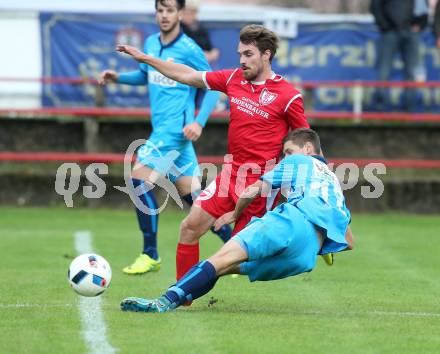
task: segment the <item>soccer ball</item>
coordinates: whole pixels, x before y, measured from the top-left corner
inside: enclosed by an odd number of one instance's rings
[[[68,270],[68,280],[73,290],[80,295],[88,297],[98,296],[104,292],[109,286],[112,275],[111,269],[109,263],[102,257],[96,254],[84,254],[75,258],[71,263]]]

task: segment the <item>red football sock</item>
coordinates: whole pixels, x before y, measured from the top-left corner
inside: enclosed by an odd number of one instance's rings
[[[176,280],[180,280],[192,266],[196,265],[199,261],[199,243],[195,244],[186,244],[178,243],[176,255]]]

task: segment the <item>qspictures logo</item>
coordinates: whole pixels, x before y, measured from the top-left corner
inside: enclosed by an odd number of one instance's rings
[[[249,175],[255,175],[259,176],[277,168],[275,160],[266,161],[265,167],[250,163],[242,165],[235,174],[231,173],[232,169],[233,156],[229,154],[225,155],[221,166],[213,163],[206,163],[195,165],[191,163],[183,166],[177,166],[176,163],[181,155],[179,151],[174,150],[163,152],[163,142],[152,143],[143,139],[132,141],[124,156],[124,185],[111,187],[127,195],[135,206],[146,214],[152,215],[160,213],[172,199],[181,209],[184,205],[174,182],[182,176],[191,176],[191,188],[194,198],[208,199],[215,195],[228,198],[232,192],[238,198],[245,189]],[[361,168],[354,163],[345,163],[335,166],[331,163],[327,165],[314,163],[315,174],[331,171],[332,178],[327,180],[319,177],[320,185],[314,185],[314,189],[319,190],[325,197],[329,184],[336,183],[340,186],[341,192],[353,189],[362,181],[360,192],[363,198],[368,199],[380,198],[384,191],[384,185],[379,176],[386,174],[386,166],[380,163],[371,163]],[[107,190],[107,185],[101,177],[107,175],[109,171],[108,165],[101,163],[93,163],[87,166],[83,172],[79,164],[75,163],[63,163],[57,170],[55,181],[55,192],[63,197],[66,206],[70,208],[74,207],[73,196],[80,191],[81,178],[85,177],[87,182],[82,188],[82,193],[85,198],[92,199],[98,199],[103,198]],[[281,193],[288,198],[294,193],[306,193],[304,182],[310,171],[310,165],[299,165],[293,169],[289,164],[278,173],[283,181],[287,181],[287,188],[281,188]],[[162,190],[165,195],[163,202],[156,208],[150,208],[142,202],[142,195],[152,190]],[[143,166],[148,166],[153,172],[143,185],[133,186],[132,173]],[[200,175],[207,175],[207,186],[204,191],[200,192]],[[278,193],[280,189],[274,188],[266,196],[271,197],[273,193]],[[218,183],[214,180],[220,173]]]

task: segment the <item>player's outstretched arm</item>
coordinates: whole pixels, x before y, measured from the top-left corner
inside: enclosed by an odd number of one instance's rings
[[[174,63],[169,61],[164,61],[162,60],[143,53],[134,47],[126,45],[118,45],[116,48],[117,51],[131,55],[136,61],[150,65],[167,77],[181,83],[200,88],[206,88],[202,76],[203,72],[195,70],[187,65]]]
[[[106,70],[101,73],[98,82],[101,85],[105,85],[109,83],[115,83],[133,85],[146,85],[148,82],[148,77],[145,73],[140,70],[133,71],[124,73],[118,73],[112,70]]]
[[[183,128],[183,132],[185,137],[189,140],[193,141],[197,141],[201,135],[204,127],[210,115],[214,109],[219,97],[219,92],[215,91],[207,91],[203,99],[200,109],[199,113],[194,122],[187,125]]]
[[[214,224],[214,229],[216,230],[220,229],[223,225],[232,223],[236,221],[246,207],[251,204],[254,199],[262,194],[268,194],[271,189],[271,185],[265,181],[259,180],[246,188],[239,198],[236,205],[235,210],[230,212],[226,213],[216,220]]]
[[[118,73],[112,70],[103,70],[105,71],[101,72],[99,77],[98,82],[101,85],[105,85],[109,83],[113,83],[117,82],[118,78]]]

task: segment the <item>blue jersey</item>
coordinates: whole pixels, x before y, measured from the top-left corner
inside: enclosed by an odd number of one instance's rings
[[[350,213],[345,204],[345,200],[338,180],[336,176],[328,167],[320,156],[307,156],[299,154],[295,154],[286,157],[271,171],[262,176],[261,179],[272,185],[275,188],[289,188],[287,202],[297,208],[304,216],[309,221],[322,230],[325,237],[323,246],[321,252],[322,254],[340,251],[346,247],[345,234],[348,225],[350,221]]]
[[[137,71],[119,74],[118,83],[137,85],[148,84],[149,97],[152,116],[151,121],[154,134],[181,133],[184,126],[195,121],[195,100],[197,89],[177,82],[166,77],[156,70],[146,64],[141,63]],[[164,60],[187,65],[198,71],[211,71],[202,49],[190,38],[182,32],[170,43],[163,45],[160,38],[160,33],[153,34],[145,40],[144,53]],[[197,120],[203,127],[216,103],[218,96],[217,92],[207,92],[203,101]]]

